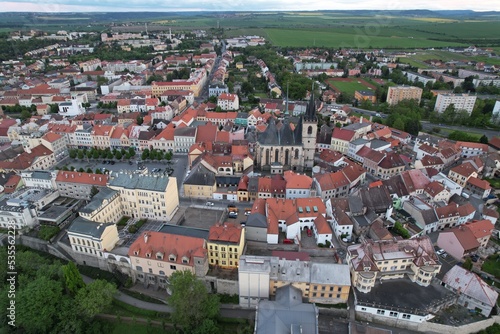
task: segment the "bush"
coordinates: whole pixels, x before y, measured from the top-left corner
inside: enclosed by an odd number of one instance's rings
[[[117,226],[125,226],[127,222],[130,218],[131,217],[123,216],[117,224]]]
[[[128,232],[132,234],[136,233],[138,230],[136,226],[134,225],[132,225],[128,227]]]
[[[136,228],[139,229],[147,222],[147,219],[142,219],[140,220],[136,223],[135,224]]]
[[[326,240],[325,245],[328,249],[331,245],[331,242],[328,240]]]
[[[407,229],[404,228],[400,222],[396,222],[393,228],[394,233],[395,233],[406,239],[410,238],[411,236]]]
[[[59,233],[60,229],[59,227],[55,226],[47,226],[43,225],[45,226],[41,226],[39,231],[38,233],[38,237],[43,240],[48,241]]]
[[[235,294],[231,295],[227,294],[220,294],[218,295],[219,297],[220,303],[227,304],[239,304],[239,295]]]
[[[318,245],[317,246],[321,248],[324,248],[326,246],[322,243],[318,243]]]

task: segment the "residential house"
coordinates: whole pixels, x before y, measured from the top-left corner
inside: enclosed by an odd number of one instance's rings
[[[458,294],[458,303],[472,311],[476,312],[478,311],[486,317],[490,316],[491,312],[496,305],[498,297],[498,293],[494,289],[481,279],[478,275],[463,268],[457,265],[455,265],[451,270],[447,272],[442,280],[446,288],[451,290]]]
[[[103,186],[97,194],[93,196],[91,200],[79,211],[79,215],[87,220],[100,223],[117,223],[123,215],[121,209],[122,205],[119,192]]]
[[[311,193],[311,189],[313,185],[313,179],[308,176],[304,174],[297,174],[292,171],[285,171],[284,176],[286,183],[286,199],[305,198],[312,197]]]
[[[333,131],[331,141],[331,145],[330,149],[333,151],[337,151],[341,153],[347,153],[349,144],[349,142],[358,138],[355,138],[356,133],[352,130],[348,130],[343,128],[339,128],[335,127]]]
[[[222,110],[227,111],[238,110],[239,108],[239,100],[238,95],[235,94],[223,93],[218,96],[217,101],[217,106],[221,108]]]
[[[102,258],[104,257],[104,252],[112,250],[119,240],[118,231],[115,223],[98,223],[87,220],[81,217],[77,217],[67,229],[68,238],[72,249],[76,254],[80,254],[90,256]]]
[[[175,271],[189,271],[199,277],[204,277],[208,270],[206,232],[200,231],[189,231],[187,229],[181,232],[174,233],[150,231],[146,231],[135,240],[130,247],[128,253],[132,267],[133,279],[158,288],[168,289],[168,279]]]
[[[448,230],[440,232],[437,241],[437,246],[443,249],[450,255],[456,259],[460,260],[469,255],[475,254],[481,245],[476,238],[474,234],[470,229],[463,226],[458,226]]]
[[[469,229],[472,232],[482,248],[486,248],[489,241],[495,226],[487,218],[483,220],[469,222],[462,226]]]
[[[220,224],[215,224],[210,228],[209,233],[207,246],[209,265],[229,269],[233,269],[238,268],[240,258],[245,247],[245,228],[239,224],[227,223]]]
[[[70,171],[62,171],[62,170],[57,173],[57,177],[55,179],[55,183],[60,194],[60,196],[78,199],[90,200],[92,195],[92,189],[94,188],[97,190],[106,186],[108,179],[107,175],[89,173]]]
[[[194,167],[191,170],[189,174],[183,182],[184,196],[192,198],[211,199],[217,188],[216,184],[215,173],[206,168],[203,164],[199,163]]]
[[[449,170],[448,176],[451,180],[455,182],[462,187],[466,186],[468,180],[472,177],[477,178],[478,176],[477,172],[473,165],[469,162],[468,162],[461,164],[454,167]]]
[[[475,194],[479,196],[483,199],[487,198],[490,194],[492,189],[490,184],[487,180],[482,180],[476,177],[470,177],[467,181],[464,190],[468,192],[470,194]]]

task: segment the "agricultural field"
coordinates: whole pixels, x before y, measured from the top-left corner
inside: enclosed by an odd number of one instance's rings
[[[348,93],[354,95],[355,91],[360,90],[375,90],[376,86],[367,82],[362,79],[358,78],[332,78],[327,80],[327,83],[334,89],[338,91]]]

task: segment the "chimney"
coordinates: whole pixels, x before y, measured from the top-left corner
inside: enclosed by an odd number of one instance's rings
[[[360,123],[363,123],[363,116],[361,116],[360,119]]]
[[[147,233],[144,233],[144,242],[147,243],[148,241],[149,236],[148,235]]]

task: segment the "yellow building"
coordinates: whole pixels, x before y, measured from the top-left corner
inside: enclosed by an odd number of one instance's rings
[[[233,269],[238,267],[240,256],[242,255],[245,245],[245,229],[238,224],[238,225],[231,223],[226,223],[222,224],[216,224],[210,228],[208,240],[208,254],[209,264],[212,266],[216,266],[224,268]]]
[[[79,212],[80,216],[90,221],[104,223],[116,223],[123,215],[121,201],[119,192],[106,187],[100,190],[87,205],[82,208]]]
[[[103,257],[103,252],[112,250],[119,240],[118,232],[116,224],[107,223],[105,224],[89,221],[81,217],[77,217],[67,230],[68,237],[72,248],[74,252],[90,256]]]
[[[420,102],[423,90],[421,88],[412,86],[406,86],[393,86],[389,87],[387,95],[387,103],[390,105],[395,105],[404,100],[417,100],[418,104]]]
[[[209,170],[202,164],[200,163],[193,168],[190,173],[185,180],[183,184],[184,192],[184,196],[192,198],[209,199],[213,198],[213,194],[217,189],[215,174]]]
[[[189,228],[184,228],[176,225],[171,233],[149,231],[138,237],[130,247],[128,254],[130,258],[132,267],[133,279],[141,281],[157,287],[167,288],[167,278],[172,275],[175,271],[190,271],[200,277],[205,276],[208,270],[207,255],[207,247],[206,240],[202,237],[189,236]],[[179,229],[185,229],[185,235],[181,234],[177,234]]]
[[[271,269],[270,282],[270,294],[275,295],[277,289],[281,287],[289,284],[301,290],[303,298],[306,298],[309,302],[329,304],[346,303],[348,299],[351,283],[349,269],[348,265],[331,263],[316,263],[307,261],[289,260],[280,259],[276,269]]]
[[[429,236],[424,236],[416,238],[404,240],[382,240],[378,241],[366,240],[363,243],[354,245],[348,247],[346,259],[350,267],[352,279],[352,285],[361,292],[368,293],[374,285],[377,279],[382,280],[386,280],[402,278],[406,275],[411,281],[423,286],[428,286],[434,277],[439,273],[441,266]]]
[[[119,192],[122,205],[122,211],[123,215],[136,218],[146,218],[170,221],[179,208],[179,195],[177,189],[177,179],[174,177],[169,177],[161,175],[148,175],[124,173],[118,173],[113,177],[109,183],[109,187]]]

